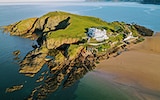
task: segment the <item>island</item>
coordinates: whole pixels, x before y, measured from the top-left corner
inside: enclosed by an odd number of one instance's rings
[[[83,16],[66,12],[58,11],[50,12],[38,18],[38,17],[25,19],[7,26],[2,27],[3,31],[12,35],[19,36],[25,38],[29,38],[37,41],[37,45],[33,45],[33,50],[29,52],[19,64],[20,66],[19,73],[25,74],[27,76],[34,77],[34,75],[40,71],[45,64],[48,66],[48,69],[45,73],[44,71],[36,82],[43,82],[39,86],[34,89],[28,97],[27,100],[41,99],[45,99],[49,93],[55,92],[59,88],[64,88],[70,86],[85,75],[89,71],[93,70],[96,66],[101,60],[108,59],[111,57],[115,57],[119,55],[123,52],[127,50],[127,46],[131,46],[140,42],[144,40],[143,36],[152,36],[154,32],[151,30],[142,26],[135,24],[128,24],[124,22],[119,22],[117,21],[109,23],[98,18],[93,17],[89,16]]]

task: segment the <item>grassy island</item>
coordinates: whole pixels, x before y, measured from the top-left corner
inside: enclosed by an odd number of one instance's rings
[[[28,99],[44,99],[48,94],[57,90],[60,86],[65,87],[72,85],[75,81],[79,79],[89,71],[94,69],[97,62],[98,62],[102,59],[107,59],[110,57],[119,55],[122,52],[126,50],[126,46],[128,45],[137,43],[143,40],[143,36],[151,36],[153,33],[153,31],[142,26],[134,24],[129,24],[122,22],[117,21],[109,23],[98,18],[93,17],[89,16],[83,16],[69,13],[60,11],[50,12],[41,17],[37,18],[31,18],[20,21],[7,26],[3,26],[4,32],[8,32],[12,35],[14,35],[37,40],[38,45],[33,45],[33,50],[28,53],[25,57],[20,63],[20,68],[19,72],[24,74],[27,76],[35,77],[33,76],[40,71],[44,64],[47,64],[49,70],[45,72],[45,76],[40,76],[40,81],[38,80],[37,82],[43,81],[44,84],[40,85],[39,87],[34,89]]]

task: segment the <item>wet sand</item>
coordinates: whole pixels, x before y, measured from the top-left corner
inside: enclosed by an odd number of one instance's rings
[[[145,41],[141,43],[135,45],[128,48],[128,51],[124,52],[120,55],[116,57],[111,58],[107,60],[101,61],[99,65],[98,63],[96,70],[102,72],[103,72],[104,75],[108,76],[108,74],[115,76],[115,77],[111,79],[117,84],[125,87],[133,92],[135,96],[139,97],[142,100],[160,100],[160,43],[160,34],[156,34],[155,36],[151,37],[146,37]]]

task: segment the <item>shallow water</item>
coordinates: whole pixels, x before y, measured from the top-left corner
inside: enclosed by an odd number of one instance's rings
[[[0,26],[7,25],[26,18],[33,17],[38,17],[50,11],[62,10],[77,14],[93,16],[101,18],[106,21],[123,21],[129,23],[133,22],[138,24],[143,25],[156,31],[160,31],[160,19],[159,21],[160,13],[160,5],[146,5],[134,3],[126,3],[128,4],[120,3],[66,3],[60,4],[62,3],[46,3],[40,4],[42,3],[36,4],[38,3],[32,4],[19,4],[15,3],[13,4],[0,4]],[[14,59],[12,52],[16,50],[21,50],[20,59],[22,59],[32,49],[31,45],[35,42],[30,40],[14,36],[10,36],[9,34],[5,34],[0,31],[0,74],[1,78],[0,87],[0,97],[4,100],[11,100],[23,99],[28,96],[33,88],[38,85],[35,81],[38,76],[37,74],[34,78],[30,78],[18,73],[19,66]],[[117,98],[120,97],[118,100],[127,100],[132,97],[130,94],[126,95],[124,91],[120,91],[119,89],[109,82],[107,83],[103,82],[103,80],[97,80],[101,82],[95,83],[98,82],[94,80],[94,76],[91,74],[87,74],[86,76],[69,88],[59,90],[55,93],[50,95],[47,100],[51,100],[53,98],[56,100],[63,100],[67,98],[67,100],[117,100]],[[5,89],[14,85],[22,84],[23,82],[24,86],[22,90],[11,93],[5,93]],[[46,68],[45,66],[41,71],[45,70]]]

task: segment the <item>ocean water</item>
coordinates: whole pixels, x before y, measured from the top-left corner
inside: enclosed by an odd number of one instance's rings
[[[51,2],[49,3],[4,3],[0,4],[0,26],[7,25],[26,18],[33,17],[38,17],[51,11],[58,11],[56,10],[66,11],[77,14],[98,17],[104,20],[109,22],[116,21],[121,21],[129,23],[136,23],[150,28],[155,31],[160,31],[160,5],[146,5],[135,3],[114,3],[110,2],[96,3],[83,2],[75,3],[59,3]],[[35,78],[30,78],[18,73],[19,67],[18,63],[13,59],[15,58],[11,53],[16,50],[21,50],[20,59],[22,59],[32,49],[31,45],[35,42],[31,40],[9,35],[4,33],[0,29],[0,100],[22,100],[27,97],[35,86],[38,86],[38,83],[35,83],[36,78],[37,80],[38,75],[35,76]],[[109,82],[105,83],[102,78],[96,78],[100,80],[96,80],[93,71],[84,76],[81,80],[77,81],[74,85],[68,88],[60,90],[50,95],[46,100],[137,100],[130,94],[128,94],[124,91],[115,86]],[[24,84],[24,89],[11,93],[5,93],[5,89],[14,85],[18,85],[19,84]],[[41,71],[45,70],[46,66],[45,66]]]

